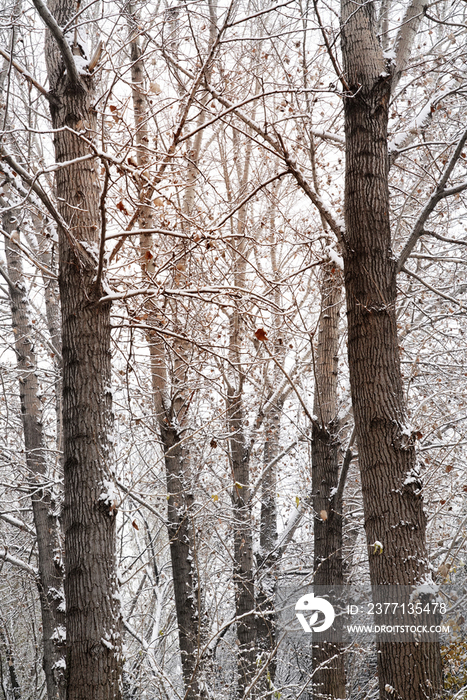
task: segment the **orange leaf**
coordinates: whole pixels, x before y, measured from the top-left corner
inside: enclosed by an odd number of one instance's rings
[[[119,211],[121,211],[127,215],[128,215],[128,212],[123,202],[121,201],[119,202],[118,202],[116,206]]]
[[[266,341],[267,339],[267,335],[265,330],[263,329],[265,328],[259,328],[255,331],[255,335],[258,340],[262,342]]]

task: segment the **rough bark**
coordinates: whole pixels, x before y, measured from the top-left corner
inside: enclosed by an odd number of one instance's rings
[[[249,453],[244,432],[244,421],[241,384],[238,392],[232,387],[228,388],[227,404],[228,428],[230,433],[229,448],[234,485],[232,494],[234,526],[234,578],[237,625],[238,655],[237,659],[238,675],[237,697],[242,698],[247,697],[245,692],[250,685],[256,670],[256,632],[253,551],[251,516],[251,506],[249,496]],[[236,334],[237,341],[240,335]]]
[[[132,89],[132,98],[135,126],[134,138],[136,149],[136,156],[138,167],[142,170],[148,166],[149,129],[148,124],[151,117],[150,106],[144,88],[144,62],[141,51],[138,29],[132,2],[129,6],[130,49]],[[151,229],[153,225],[153,209],[150,201],[152,192],[148,187],[137,182],[139,202],[139,209],[138,224],[140,229]],[[141,265],[143,273],[151,273],[155,271],[152,234],[142,233],[140,237]]]
[[[314,413],[318,419],[319,427],[314,425],[312,431],[312,481],[314,524],[314,586],[322,586],[326,590],[343,584],[343,558],[342,554],[343,536],[342,497],[336,499],[339,476],[339,422],[338,418],[337,385],[339,331],[339,314],[342,301],[342,285],[340,272],[329,263],[323,267],[321,282],[321,312],[318,333],[318,341],[315,362],[315,380]],[[316,698],[345,698],[345,677],[344,658],[337,632],[336,641],[321,644],[313,639],[313,693]]]
[[[155,333],[150,338],[151,374],[156,413],[162,442],[164,448],[168,503],[168,529],[179,640],[186,700],[193,700],[206,697],[206,690],[199,680],[203,662],[201,655],[200,603],[199,599],[200,595],[193,566],[196,554],[193,544],[193,531],[190,515],[193,500],[189,475],[189,459],[182,441],[182,431],[179,420],[183,422],[183,415],[180,392],[175,391],[176,399],[170,399],[166,363],[165,346]]]
[[[8,641],[5,634],[1,628],[0,630],[0,668],[1,684],[4,696],[4,700],[9,700],[10,696],[14,700],[21,700],[22,695],[21,688],[16,670],[15,660]],[[11,695],[7,689],[7,685],[3,677],[3,666],[2,651],[3,651],[8,669],[9,684],[11,689]]]
[[[391,70],[385,61],[374,30],[373,4],[368,2],[358,6],[348,0],[342,0],[342,47],[345,76],[351,92],[344,100],[346,146],[345,201],[346,240],[344,252],[348,323],[348,351],[351,388],[362,484],[365,524],[372,584],[399,584],[414,585],[431,579],[425,544],[426,519],[420,490],[415,482],[406,483],[407,476],[415,473],[416,457],[412,437],[408,428],[401,373],[396,322],[396,262],[392,251],[389,211],[387,132],[388,106],[391,88]],[[424,700],[438,696],[440,689],[440,662],[439,649],[436,644],[382,644],[378,654],[380,697],[388,699],[397,695],[402,700]],[[371,546],[376,541],[382,542],[383,550],[379,555]]]
[[[83,52],[73,27],[67,39],[57,30],[38,0],[34,3],[49,27],[46,42],[46,61],[52,100],[50,104],[56,161],[67,165],[56,170],[55,182],[58,210],[67,227],[59,227],[59,277],[62,323],[63,364],[64,501],[66,626],[67,700],[118,700],[121,696],[121,668],[122,664],[115,536],[117,504],[112,495],[113,476],[111,368],[110,341],[110,304],[98,301],[103,292],[96,274],[99,243],[105,221],[98,174],[99,165],[89,144],[96,131],[93,77],[88,74],[78,74],[68,53],[81,56]],[[49,6],[59,28],[70,20],[76,8],[72,0],[53,0]]]
[[[45,485],[48,479],[39,384],[37,373],[37,363],[33,339],[32,315],[27,296],[20,252],[16,244],[5,237],[5,249],[8,275],[12,285],[9,289],[11,302],[12,324],[15,339],[21,410],[28,476],[37,542],[39,580],[38,582],[43,632],[43,665],[46,681],[48,700],[57,700],[64,697],[64,673],[60,662],[64,657],[64,645],[60,630],[64,628],[65,618],[63,584],[63,574],[57,534],[57,517],[50,491]],[[8,233],[14,233],[19,238],[19,222],[16,216],[18,212],[11,211],[3,215],[3,229]]]

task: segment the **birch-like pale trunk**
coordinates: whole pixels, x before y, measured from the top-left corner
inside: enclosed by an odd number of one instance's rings
[[[36,530],[39,578],[38,583],[41,610],[43,649],[43,666],[46,682],[48,700],[60,700],[64,699],[64,669],[62,665],[65,653],[64,639],[60,631],[65,629],[65,619],[62,566],[59,552],[58,519],[48,485],[48,472],[45,441],[42,422],[42,411],[36,354],[34,347],[33,313],[28,301],[20,251],[14,242],[5,237],[5,250],[8,276],[11,283],[9,290],[18,374],[18,379],[28,480],[31,496],[34,524]],[[14,234],[19,239],[20,233],[19,212],[11,210],[2,215],[3,230],[8,234]]]

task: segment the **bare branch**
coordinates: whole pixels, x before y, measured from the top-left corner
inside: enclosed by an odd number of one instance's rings
[[[405,267],[402,267],[401,270],[410,276],[414,278],[419,282],[425,287],[435,294],[455,305],[460,307],[461,309],[465,309],[465,305],[457,300],[453,297],[447,295],[433,287],[429,284],[423,279],[415,273],[409,270]]]
[[[54,37],[58,46],[68,72],[68,76],[72,83],[83,86],[83,82],[77,68],[71,48],[62,30],[49,10],[43,0],[32,0],[34,5],[42,19]]]
[[[311,414],[294,382],[283,366],[279,363],[274,354],[268,348],[266,343],[263,339],[262,342],[267,353],[281,372],[283,373],[297,397],[303,409],[305,414],[308,418],[313,426],[318,430],[321,431],[322,429],[315,416]]]
[[[7,283],[11,291],[16,291],[15,285],[14,284],[1,264],[0,265],[0,274],[4,279]]]
[[[317,0],[313,0],[314,9],[321,32],[326,48],[327,52],[332,64],[336,74],[337,78],[340,80],[345,91],[350,92],[350,88],[343,75],[343,72],[339,65],[338,66],[337,60],[332,51],[332,48],[330,44],[323,25],[321,19],[318,9]]]
[[[32,566],[20,559],[9,554],[8,552],[8,548],[0,548],[0,558],[9,563],[23,570],[29,574],[36,580],[38,576],[38,572],[36,568]]]
[[[455,166],[461,155],[462,150],[467,140],[467,127],[463,133],[451,158],[447,164],[439,183],[426,204],[419,217],[407,242],[402,251],[397,264],[397,272],[400,272],[421,235],[423,235],[425,223],[439,202],[443,199],[459,192],[467,188],[467,183],[463,183],[448,190],[444,188]]]
[[[259,185],[236,206],[233,211],[232,211],[221,220],[212,230],[216,230],[220,228],[239,210],[249,201],[262,189],[268,185],[288,174],[289,174],[290,170],[285,170],[275,175],[268,180],[264,182]]]
[[[26,532],[32,536],[36,537],[36,531],[23,521],[16,518],[6,513],[0,513],[0,519],[17,528]]]
[[[4,57],[15,69],[19,73],[25,77],[27,81],[31,83],[48,101],[52,102],[56,101],[54,99],[44,87],[19,63],[6,51],[0,47],[0,56]]]
[[[110,179],[110,175],[108,163],[104,160],[104,167],[105,171],[103,188],[100,199],[101,227],[99,250],[99,258],[95,285],[98,290],[100,284],[104,266],[104,265],[106,234],[106,225],[107,221],[106,210],[106,198],[109,186]]]

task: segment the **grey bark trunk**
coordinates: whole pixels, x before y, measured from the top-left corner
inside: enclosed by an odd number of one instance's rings
[[[151,373],[156,413],[158,420],[162,443],[164,448],[168,504],[168,524],[175,602],[183,676],[187,700],[195,700],[206,697],[206,690],[198,680],[205,660],[201,657],[200,596],[193,565],[196,555],[193,545],[193,530],[191,520],[191,507],[193,500],[188,472],[188,460],[177,419],[182,417],[177,409],[177,402],[171,402],[168,397],[166,361],[164,343],[154,334],[151,339]]]
[[[57,130],[54,137],[56,163],[70,163],[57,170],[55,180],[58,211],[69,228],[59,227],[59,278],[61,301],[63,358],[64,501],[66,626],[67,700],[119,700],[121,696],[121,671],[122,663],[115,537],[117,504],[112,497],[113,472],[111,368],[110,339],[110,304],[97,302],[104,292],[96,280],[97,259],[91,251],[98,249],[105,215],[104,205],[101,201],[97,161],[93,158],[79,162],[74,160],[94,154],[88,143],[76,133],[83,131],[91,141],[96,129],[93,77],[84,75],[74,80],[53,36],[47,31],[46,56],[50,92],[54,99],[50,106],[53,128]],[[54,0],[48,5],[60,28],[70,20],[77,8],[72,0]],[[81,52],[76,40],[71,51],[75,54]]]
[[[242,388],[237,392],[229,386],[227,399],[228,405],[228,426],[231,437],[229,438],[230,456],[234,482],[232,497],[233,501],[234,535],[234,577],[238,648],[237,666],[238,670],[238,681],[237,694],[239,698],[250,697],[246,693],[253,679],[256,670],[256,633],[253,550],[251,519],[251,506],[249,498],[249,454],[244,433],[244,420],[242,398]]]
[[[372,585],[385,584],[415,585],[431,577],[425,542],[426,521],[420,491],[414,483],[405,484],[407,476],[415,472],[416,456],[412,437],[407,434],[407,420],[401,373],[396,321],[396,262],[392,251],[389,212],[387,129],[391,76],[374,31],[373,5],[367,2],[357,7],[349,0],[342,0],[342,46],[345,76],[352,94],[344,99],[346,147],[345,203],[346,238],[344,255],[348,321],[348,351],[351,388],[362,484],[365,523]],[[389,700],[397,695],[401,700],[423,700],[440,696],[441,666],[438,644],[414,643],[381,644],[378,655],[380,697]],[[382,542],[383,550],[379,555],[371,546],[376,541]]]

